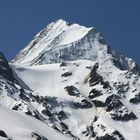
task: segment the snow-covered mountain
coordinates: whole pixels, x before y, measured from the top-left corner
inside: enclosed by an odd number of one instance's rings
[[[96,60],[100,61],[100,59],[108,59],[108,53],[112,53],[114,60],[112,61],[118,61],[122,65],[123,69],[127,69],[130,67],[132,67],[134,62],[130,59],[124,58],[120,55],[111,50],[109,46],[106,45],[104,40],[100,33],[94,28],[88,28],[81,26],[77,24],[70,24],[63,20],[59,20],[50,24],[44,29],[36,35],[32,41],[22,50],[20,51],[16,57],[12,62],[13,63],[17,65],[29,66],[45,64],[52,63],[59,63],[64,61],[81,60],[85,59],[86,60],[90,60],[94,61]]]
[[[15,59],[11,61],[9,66],[7,61],[1,53],[0,56],[0,111],[2,115],[0,115],[0,139],[8,139],[17,140],[21,139],[52,140],[56,139],[87,140],[139,140],[140,134],[140,71],[140,67],[130,58],[125,57],[113,50],[104,40],[101,34],[97,30],[96,28],[88,28],[75,24],[70,24],[63,20],[58,20],[58,21],[51,23],[44,29],[36,35],[32,41],[22,50],[18,54]],[[14,126],[12,130],[10,128]]]

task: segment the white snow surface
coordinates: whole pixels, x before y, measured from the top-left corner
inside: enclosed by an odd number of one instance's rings
[[[68,102],[74,101],[78,101],[82,98],[88,99],[89,92],[91,91],[93,87],[91,87],[87,84],[85,84],[85,81],[89,75],[92,68],[96,62],[94,62],[87,60],[81,60],[77,61],[66,62],[66,66],[60,67],[60,64],[48,64],[36,66],[24,67],[18,66],[11,64],[15,76],[21,85],[28,85],[28,89],[26,86],[23,88],[34,91],[37,95],[45,97],[46,96],[53,97],[57,97],[57,102],[63,102],[63,111],[70,116],[64,121],[66,125],[68,125],[71,132],[82,140],[89,139],[91,138],[91,136],[85,137],[82,132],[86,131],[87,127],[91,125],[94,119],[95,115],[101,116],[99,117],[101,118],[97,121],[97,125],[100,124],[104,125],[106,127],[106,131],[102,132],[103,131],[96,126],[96,123],[94,124],[96,132],[98,132],[98,136],[102,136],[107,133],[109,134],[115,130],[119,131],[127,140],[139,140],[139,123],[138,125],[139,120],[127,122],[119,122],[112,120],[108,114],[104,112],[104,108],[96,108],[93,104],[93,108],[85,109],[75,109],[70,106]],[[130,110],[127,111],[132,111],[139,116],[140,116],[139,110],[138,106],[136,107],[130,104],[129,99],[134,96],[131,92],[134,88],[133,82],[135,78],[133,74],[131,79],[126,79],[125,74],[127,71],[123,71],[113,66],[111,62],[106,60],[103,64],[102,60],[100,63],[101,65],[98,71],[107,82],[108,80],[112,88],[114,83],[121,84],[121,83],[125,85],[129,82],[129,89],[127,94],[127,98],[122,99],[125,106]],[[69,96],[64,88],[71,85],[75,86],[80,92],[81,96],[82,97],[78,98],[71,96]],[[109,95],[105,89],[102,88],[101,84],[94,86],[95,89],[100,91],[105,94],[94,99],[104,102]],[[72,76],[64,77],[61,75],[67,72],[72,73]],[[117,91],[114,86],[111,92],[117,95]],[[32,104],[36,109],[37,107],[40,113],[42,108],[40,108],[34,104]],[[138,85],[140,84],[140,80],[136,83],[135,88],[139,89]],[[131,128],[135,127],[138,128],[131,131]],[[59,110],[61,108],[56,108]],[[125,111],[124,109],[124,113],[126,113]]]
[[[61,139],[66,140],[70,140],[72,139],[67,136],[63,135],[62,134],[57,132],[53,129],[47,126],[47,125],[40,121],[32,117],[28,116],[23,113],[18,113],[14,111],[12,111],[5,107],[1,105],[0,106],[0,130],[4,131],[7,135],[10,138],[14,140],[35,140],[35,137],[32,137],[32,134],[33,132],[39,134],[41,136],[43,136],[49,140]],[[3,139],[0,135],[0,140],[3,140],[4,138]]]
[[[90,30],[93,28],[87,28],[83,26],[81,26],[77,24],[74,24],[70,26],[64,31],[63,32],[61,35],[61,39],[62,38],[59,43],[59,45],[65,45],[76,41],[84,37],[89,31]]]
[[[78,101],[87,96],[86,93],[87,95],[88,88],[87,90],[85,85],[84,87],[84,82],[85,78],[89,75],[90,71],[90,70],[85,67],[92,67],[93,63],[92,61],[82,60],[78,61],[68,62],[68,65],[67,65],[64,70],[64,67],[60,67],[60,64],[51,64],[35,66],[27,67],[20,67],[15,65],[11,65],[12,68],[14,72],[14,75],[21,85],[28,85],[28,88],[26,87],[27,86],[23,87],[33,91],[36,92],[37,95],[45,97],[46,96],[53,97],[57,97],[58,102],[63,102],[63,110],[65,113],[70,115],[70,117],[64,121],[69,127],[70,131],[75,135],[79,137],[81,140],[85,140],[85,138],[82,133],[83,130],[84,132],[93,120],[95,115],[95,113],[94,108],[84,109],[78,109],[71,108],[68,102]],[[68,95],[68,94],[64,88],[67,86],[70,86],[73,85],[78,88],[81,92],[81,94],[82,94],[80,98],[76,98]],[[65,73],[66,72],[70,72],[72,73],[72,77],[62,77],[61,75]],[[32,104],[35,108],[38,108],[38,111],[41,112],[42,106],[41,109],[38,105]],[[59,110],[60,108],[56,109]]]
[[[29,86],[29,90],[30,89],[37,92],[43,96],[51,96],[62,97],[60,98],[67,96],[67,95],[64,91],[58,92],[60,90],[64,89],[65,86],[70,85],[76,85],[76,83],[80,83],[76,86],[81,85],[84,83],[84,79],[87,77],[90,72],[90,70],[85,67],[91,66],[92,67],[94,63],[94,62],[86,60],[80,60],[82,61],[78,61],[68,62],[68,66],[64,69],[63,67],[60,67],[60,63],[58,64],[51,64],[27,67],[22,67],[14,65],[11,64],[11,68],[12,67],[15,74],[15,75],[21,84],[24,82],[24,84]],[[62,77],[61,75],[67,72],[71,72],[72,73],[72,77]],[[58,89],[56,90],[53,89]],[[25,86],[24,88],[26,88]],[[77,65],[79,66],[76,66]]]

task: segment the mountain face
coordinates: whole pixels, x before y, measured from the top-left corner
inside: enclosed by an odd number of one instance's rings
[[[110,47],[106,45],[104,40],[100,33],[94,28],[88,28],[81,26],[77,24],[70,24],[65,21],[61,20],[56,21],[50,24],[44,29],[36,35],[32,41],[22,50],[20,51],[16,57],[12,62],[13,63],[17,65],[28,66],[47,64],[54,63],[59,63],[67,61],[80,60],[90,60],[92,61],[105,59],[109,59],[109,54],[110,52],[113,57],[114,64],[115,63],[119,63],[121,68],[125,69],[129,69],[129,67],[132,67],[134,62],[130,59],[124,58],[120,55],[114,52]]]
[[[125,57],[112,49],[104,40],[101,34],[97,30],[96,28],[88,28],[75,24],[70,24],[63,20],[58,20],[58,21],[51,23],[44,29],[36,35],[32,41],[22,50],[18,54],[9,64],[1,52],[0,57],[0,111],[2,115],[0,115],[0,139],[19,140],[25,139],[44,140],[64,139],[79,140],[139,140],[140,134],[140,71],[140,67],[130,58]],[[12,126],[14,130],[10,130]]]

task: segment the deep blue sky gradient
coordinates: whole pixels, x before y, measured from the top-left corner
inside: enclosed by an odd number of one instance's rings
[[[78,23],[82,25],[89,26],[95,26],[103,35],[106,41],[111,47],[125,55],[131,57],[136,60],[137,63],[140,63],[140,0],[0,0],[0,49],[6,56],[10,61],[16,55],[18,51],[22,49],[33,37],[37,32],[44,28],[47,24],[60,18],[73,23]]]

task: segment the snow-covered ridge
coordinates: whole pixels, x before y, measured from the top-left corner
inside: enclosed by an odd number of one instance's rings
[[[30,43],[22,50],[18,53],[16,57],[11,63],[15,64],[16,65],[26,66],[30,66],[46,64],[55,63],[59,63],[67,61],[80,60],[103,61],[108,60],[113,61],[116,65],[119,64],[119,66],[117,66],[122,68],[120,69],[129,69],[136,66],[135,62],[132,59],[126,58],[112,50],[107,44],[104,40],[103,36],[97,30],[97,29],[92,27],[90,28],[85,27],[78,24],[71,24],[61,19],[51,23],[48,26],[38,33]]]
[[[17,56],[12,62],[19,65],[32,65],[30,64],[37,60],[35,59],[37,58],[53,48],[55,46],[60,46],[70,44],[75,41],[79,40],[85,36],[92,28],[87,28],[83,26],[81,26],[77,24],[70,24],[65,21],[61,19],[54,22],[50,23],[46,28],[39,32],[29,44],[22,50],[21,50]]]
[[[65,30],[63,32],[60,36],[61,36],[61,41],[60,39],[59,45],[64,45],[69,44],[78,40],[84,37],[89,31],[90,30],[93,28],[87,28],[83,26],[77,25],[79,24],[74,24],[70,26]]]

